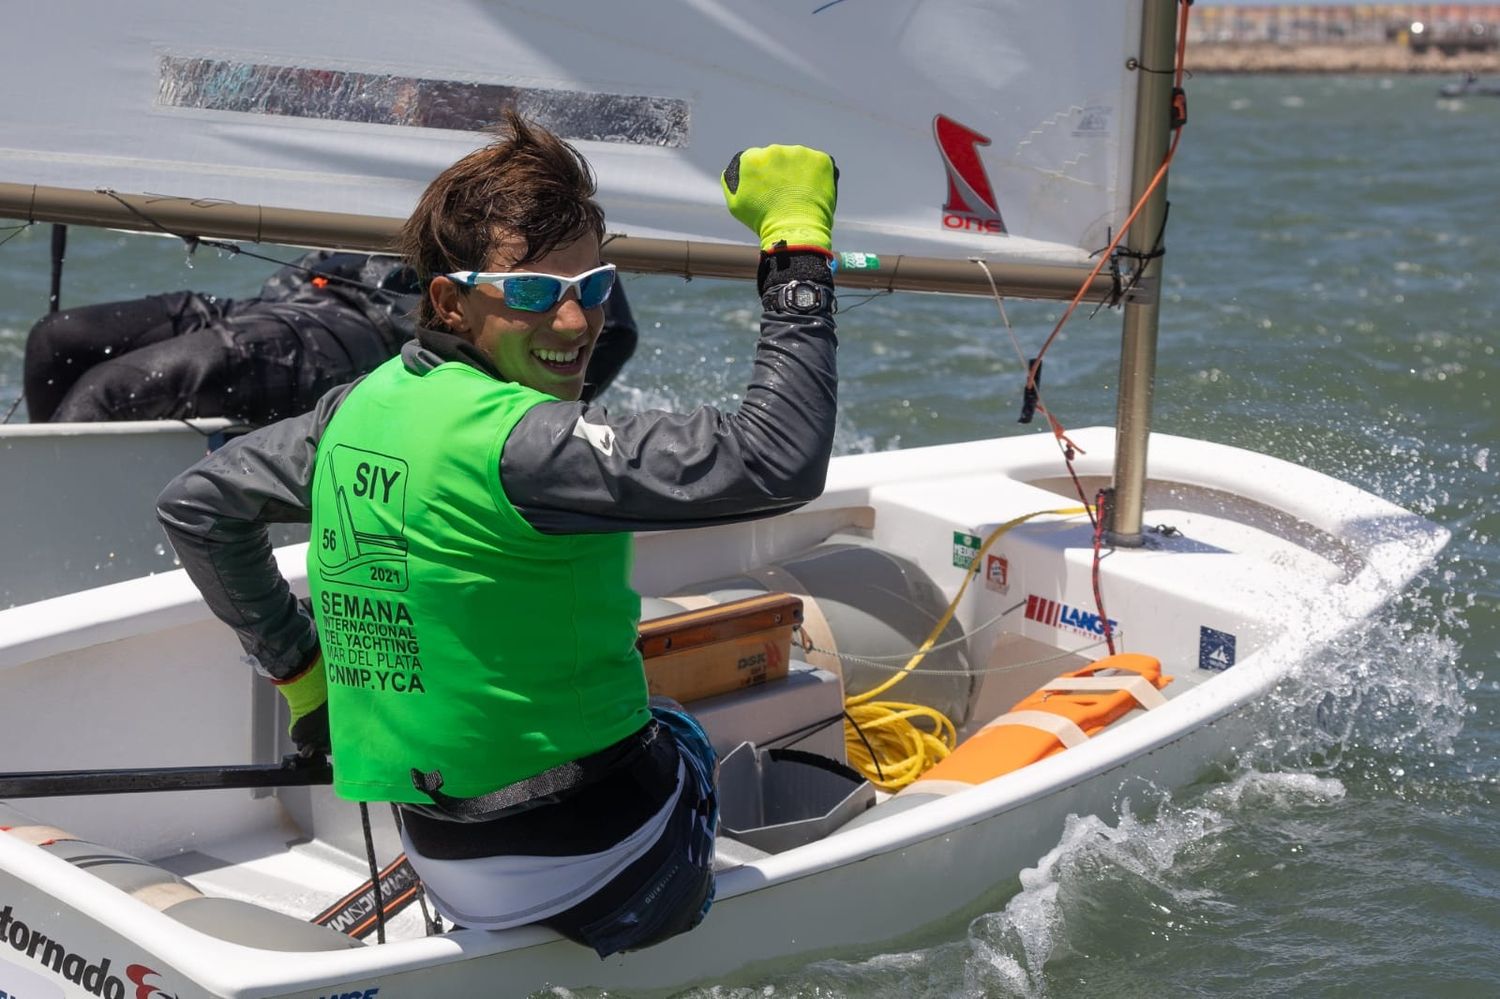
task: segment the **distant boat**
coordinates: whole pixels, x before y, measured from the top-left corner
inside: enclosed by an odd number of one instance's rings
[[[1440,89],[1440,96],[1446,98],[1456,98],[1472,96],[1500,96],[1500,83],[1482,83],[1472,74],[1460,83],[1445,84]]]

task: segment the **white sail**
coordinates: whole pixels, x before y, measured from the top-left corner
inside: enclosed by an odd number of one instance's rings
[[[1130,183],[1129,145],[1138,72],[1126,64],[1137,46],[1140,3],[802,0],[558,3],[553,0],[432,0],[419,4],[205,4],[184,0],[146,0],[115,6],[48,0],[8,19],[0,182],[160,195],[401,219],[434,173],[485,140],[481,128],[508,102],[574,141],[596,167],[611,231],[637,236],[744,242],[743,232],[723,210],[715,179],[732,152],[746,145],[794,141],[826,149],[842,162],[838,238],[843,251],[1058,264],[1082,263],[1124,218]]]

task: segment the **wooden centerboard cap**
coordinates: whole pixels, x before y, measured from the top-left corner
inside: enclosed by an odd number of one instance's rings
[[[768,593],[668,616],[640,623],[637,647],[645,660],[761,632],[799,627],[803,619],[803,605],[800,597],[783,593]]]

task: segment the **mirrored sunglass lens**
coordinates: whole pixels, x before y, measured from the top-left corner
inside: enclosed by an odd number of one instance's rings
[[[601,271],[590,276],[581,283],[579,291],[580,305],[584,308],[594,308],[603,303],[608,297],[614,284],[616,275],[614,271]]]
[[[507,279],[501,284],[505,302],[512,307],[525,311],[546,311],[556,304],[561,292],[561,282],[551,277],[534,276]]]

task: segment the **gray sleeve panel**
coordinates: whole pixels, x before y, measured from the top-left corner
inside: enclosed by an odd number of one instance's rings
[[[603,407],[564,402],[539,404],[526,414],[509,436],[500,463],[501,484],[513,505],[540,532],[554,534],[658,530],[702,526],[754,519],[795,508],[822,494],[832,444],[837,406],[836,335],[831,314],[807,316],[767,312],[763,317],[751,381],[738,412],[726,413],[705,406],[689,413],[649,412],[612,420]]]
[[[271,523],[309,523],[317,443],[338,405],[357,382],[335,388],[323,396],[310,412],[268,426],[229,441],[170,482],[157,502],[159,519],[186,572],[203,595],[211,611],[233,629],[256,667],[276,680],[293,676],[307,664],[318,645],[313,622],[299,605],[275,563],[266,525]]]

